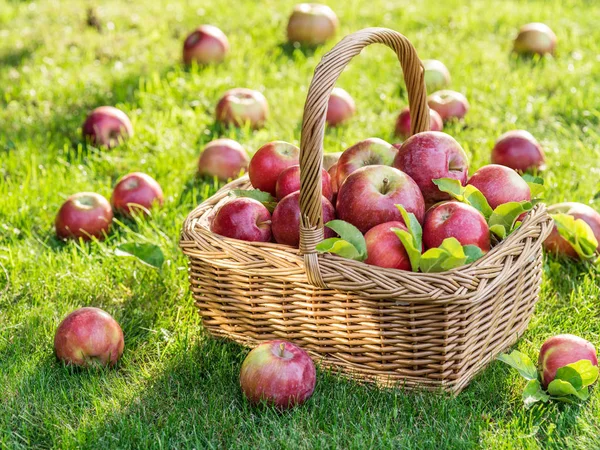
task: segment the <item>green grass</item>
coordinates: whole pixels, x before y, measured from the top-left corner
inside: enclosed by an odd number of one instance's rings
[[[195,165],[203,144],[220,135],[237,138],[251,153],[268,140],[280,139],[298,143],[303,102],[314,67],[333,43],[307,54],[284,45],[285,22],[294,0],[189,1],[104,2],[96,11],[102,25],[102,33],[85,25],[89,0],[37,1],[0,0],[0,262],[0,274],[0,447],[11,448],[477,448],[600,448],[600,392],[595,388],[590,400],[581,406],[551,405],[524,410],[519,396],[525,382],[502,363],[492,363],[459,397],[362,386],[319,370],[316,392],[307,405],[285,414],[249,408],[239,391],[237,378],[246,350],[234,344],[215,340],[204,331],[189,294],[186,261],[176,244],[185,215],[217,188],[214,182],[194,178]],[[340,16],[342,35],[367,26],[386,26],[410,37],[422,58],[439,58],[447,64],[453,76],[452,88],[465,93],[473,106],[465,123],[446,128],[469,152],[474,168],[487,163],[493,142],[504,130],[526,128],[539,138],[547,151],[550,201],[574,200],[597,206],[600,187],[600,30],[597,25],[600,5],[592,0],[505,1],[459,0],[436,1],[340,0],[328,2]],[[135,170],[146,171],[157,179],[166,193],[165,207],[155,213],[151,221],[118,223],[107,242],[82,245],[58,242],[53,233],[53,219],[64,198],[80,190],[95,191],[107,196],[118,177]],[[527,332],[515,347],[534,356],[546,336],[568,331],[600,344],[599,274],[583,265],[547,259],[541,298]],[[407,103],[401,72],[392,52],[381,46],[368,49],[349,66],[338,83],[356,98],[359,114],[347,127],[326,132],[325,150],[338,151],[363,138],[377,136],[390,140],[396,112]],[[85,304],[105,308],[122,324],[126,338],[126,350],[117,370],[80,371],[62,367],[52,355],[53,332],[61,319],[70,311]],[[262,131],[223,130],[214,124],[213,109],[221,92],[238,85],[262,90],[271,104],[272,118]],[[79,128],[88,110],[104,103],[123,108],[134,121],[136,136],[125,145],[108,153],[88,149],[82,144]],[[179,64],[182,38],[201,22],[217,24],[229,35],[232,51],[226,63],[215,67],[185,69]],[[552,26],[559,38],[559,49],[555,59],[521,60],[510,57],[511,40],[520,24],[539,20]],[[116,245],[129,241],[158,243],[168,259],[161,272],[113,255]]]

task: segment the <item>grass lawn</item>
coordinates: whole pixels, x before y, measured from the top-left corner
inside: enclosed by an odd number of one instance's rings
[[[185,215],[219,186],[212,181],[195,179],[196,160],[204,144],[220,135],[238,139],[251,153],[268,140],[282,139],[298,144],[304,99],[313,69],[333,43],[308,54],[284,44],[286,20],[295,0],[169,1],[128,2],[107,0],[95,11],[103,31],[85,25],[89,0],[0,0],[0,263],[0,329],[0,448],[423,448],[600,448],[600,390],[595,388],[589,401],[581,406],[549,405],[523,410],[520,394],[525,381],[502,363],[494,362],[456,399],[444,394],[383,390],[343,380],[334,373],[319,372],[316,392],[307,405],[285,414],[251,409],[240,394],[237,378],[246,350],[235,344],[214,340],[204,331],[189,294],[186,260],[178,248],[178,237]],[[550,202],[569,200],[600,206],[600,49],[600,4],[591,0],[487,1],[329,0],[340,18],[342,35],[367,26],[385,26],[409,36],[422,58],[442,59],[453,74],[452,88],[465,93],[472,104],[466,122],[446,127],[470,155],[473,169],[487,163],[493,143],[502,132],[515,128],[529,129],[542,143],[547,153]],[[155,176],[165,191],[165,205],[150,221],[118,222],[107,242],[86,244],[62,243],[54,237],[53,220],[64,198],[78,191],[95,191],[108,197],[117,178],[137,169]],[[528,330],[516,347],[534,357],[547,336],[568,331],[600,344],[599,272],[584,265],[546,258],[541,298]],[[390,141],[395,115],[407,102],[399,66],[392,51],[377,45],[353,61],[338,83],[355,97],[360,114],[346,127],[326,132],[325,151],[339,151],[361,139],[375,135]],[[84,305],[103,307],[121,323],[126,337],[125,353],[117,370],[81,371],[63,367],[53,357],[52,342],[57,323],[70,311]],[[262,90],[271,105],[271,120],[263,131],[223,130],[214,124],[213,111],[220,93],[238,85]],[[107,153],[84,148],[79,128],[89,109],[104,104],[116,105],[131,116],[136,134],[126,145]],[[229,36],[232,52],[224,65],[185,70],[180,64],[182,41],[188,31],[203,23],[217,24]],[[540,61],[518,60],[510,56],[511,40],[521,23],[543,21],[556,31],[559,41],[557,57]],[[160,271],[112,254],[118,244],[131,241],[160,244],[168,260]]]

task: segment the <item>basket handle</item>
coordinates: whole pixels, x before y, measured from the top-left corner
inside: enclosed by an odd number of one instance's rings
[[[401,64],[408,93],[409,105],[411,113],[411,135],[429,129],[429,109],[427,105],[423,66],[414,48],[408,39],[400,33],[384,28],[366,28],[345,37],[330,51],[322,59],[316,68],[309,89],[304,109],[300,148],[300,164],[301,174],[300,205],[301,216],[300,235],[300,250],[304,257],[306,273],[310,283],[322,288],[326,287],[321,275],[315,246],[322,241],[324,236],[321,199],[322,191],[321,178],[324,132],[329,96],[338,78],[351,59],[360,53],[364,47],[376,43],[384,44],[395,51]]]

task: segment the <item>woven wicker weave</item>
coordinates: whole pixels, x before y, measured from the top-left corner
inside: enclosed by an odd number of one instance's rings
[[[375,43],[383,43],[395,51],[402,66],[409,95],[413,133],[428,129],[428,114],[422,65],[412,45],[403,35],[388,29],[369,28],[347,36],[327,54],[316,68],[305,105],[301,142],[301,187],[300,202],[302,217],[300,250],[274,243],[253,243],[220,237],[209,230],[210,219],[221,205],[228,201],[231,189],[251,189],[247,176],[227,185],[191,212],[184,224],[180,246],[189,259],[191,289],[205,326],[213,335],[227,337],[247,346],[277,338],[287,339],[303,347],[319,362],[354,378],[382,383],[460,392],[480,369],[500,352],[514,343],[527,327],[538,295],[542,270],[541,244],[551,230],[551,220],[542,204],[537,205],[527,216],[519,229],[475,263],[445,273],[427,274],[379,268],[333,255],[316,254],[315,246],[324,237],[321,210],[321,182],[322,146],[328,97],[339,75],[350,60],[366,46]]]

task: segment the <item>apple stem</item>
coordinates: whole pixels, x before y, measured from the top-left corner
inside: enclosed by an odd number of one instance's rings
[[[283,358],[285,354],[285,345],[284,343],[280,343],[280,357],[282,357]]]

